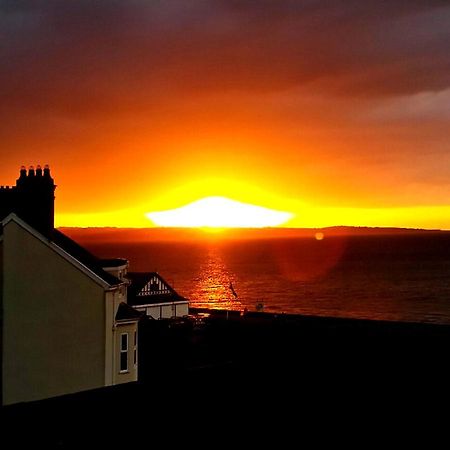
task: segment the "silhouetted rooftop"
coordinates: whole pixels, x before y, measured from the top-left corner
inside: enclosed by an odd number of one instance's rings
[[[102,269],[103,264],[101,260],[96,257],[80,245],[64,234],[54,228],[51,232],[45,234],[40,231],[49,241],[55,244],[87,268],[104,281],[111,286],[115,286],[123,283],[124,282]],[[3,233],[3,224],[0,227],[0,237]]]
[[[164,278],[156,272],[129,272],[126,277],[131,281],[131,285],[128,288],[128,303],[132,305],[141,305],[180,301],[189,301],[177,293]],[[146,285],[155,279],[164,287],[163,290],[155,290],[142,295],[142,292]]]
[[[119,267],[128,264],[128,260],[124,258],[111,258],[109,259],[99,259],[100,263],[103,268],[110,267]]]
[[[137,320],[139,319],[144,315],[143,313],[136,310],[127,304],[128,303],[121,302],[118,308],[115,319],[117,321]]]
[[[67,236],[59,231],[54,229],[49,238],[52,241],[98,276],[109,285],[114,286],[122,283],[123,282],[116,277],[103,270],[101,260],[96,257],[84,248]]]

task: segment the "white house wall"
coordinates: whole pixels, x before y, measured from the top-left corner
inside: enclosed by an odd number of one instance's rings
[[[115,344],[114,328],[115,318],[119,304],[123,299],[120,288],[113,291],[106,292],[105,299],[105,387],[114,384],[114,366]]]
[[[147,316],[151,316],[155,319],[165,319],[173,317],[181,317],[189,314],[189,303],[170,303],[150,305],[140,306],[135,307],[140,311],[144,311]]]
[[[105,384],[105,300],[104,289],[76,267],[14,221],[5,224],[3,234],[3,403],[7,404],[40,399],[100,387]]]

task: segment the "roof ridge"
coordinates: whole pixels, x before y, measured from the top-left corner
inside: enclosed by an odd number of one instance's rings
[[[100,280],[104,286],[116,286],[125,283],[102,269],[99,263],[99,259],[79,244],[58,230],[54,229],[49,234],[45,234],[33,227],[15,213],[11,213],[0,222],[3,227],[13,221],[38,239],[44,243],[73,264],[76,263],[80,269],[91,276]]]

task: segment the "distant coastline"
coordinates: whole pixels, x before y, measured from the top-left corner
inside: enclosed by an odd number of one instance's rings
[[[407,228],[334,226],[322,228],[268,228],[228,229],[218,232],[207,232],[203,230],[190,228],[139,228],[93,227],[84,228],[72,227],[60,227],[59,230],[73,238],[85,242],[105,242],[114,241],[118,242],[161,241],[177,241],[205,239],[214,240],[232,239],[231,240],[265,239],[308,238],[315,238],[319,233],[325,238],[334,237],[396,235],[433,234],[450,234],[449,230]]]

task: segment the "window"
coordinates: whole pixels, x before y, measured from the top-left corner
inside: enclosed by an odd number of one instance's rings
[[[134,335],[134,364],[136,367],[137,363],[137,333],[135,330]]]
[[[120,371],[121,373],[128,372],[128,333],[123,333],[121,334],[120,345]]]

